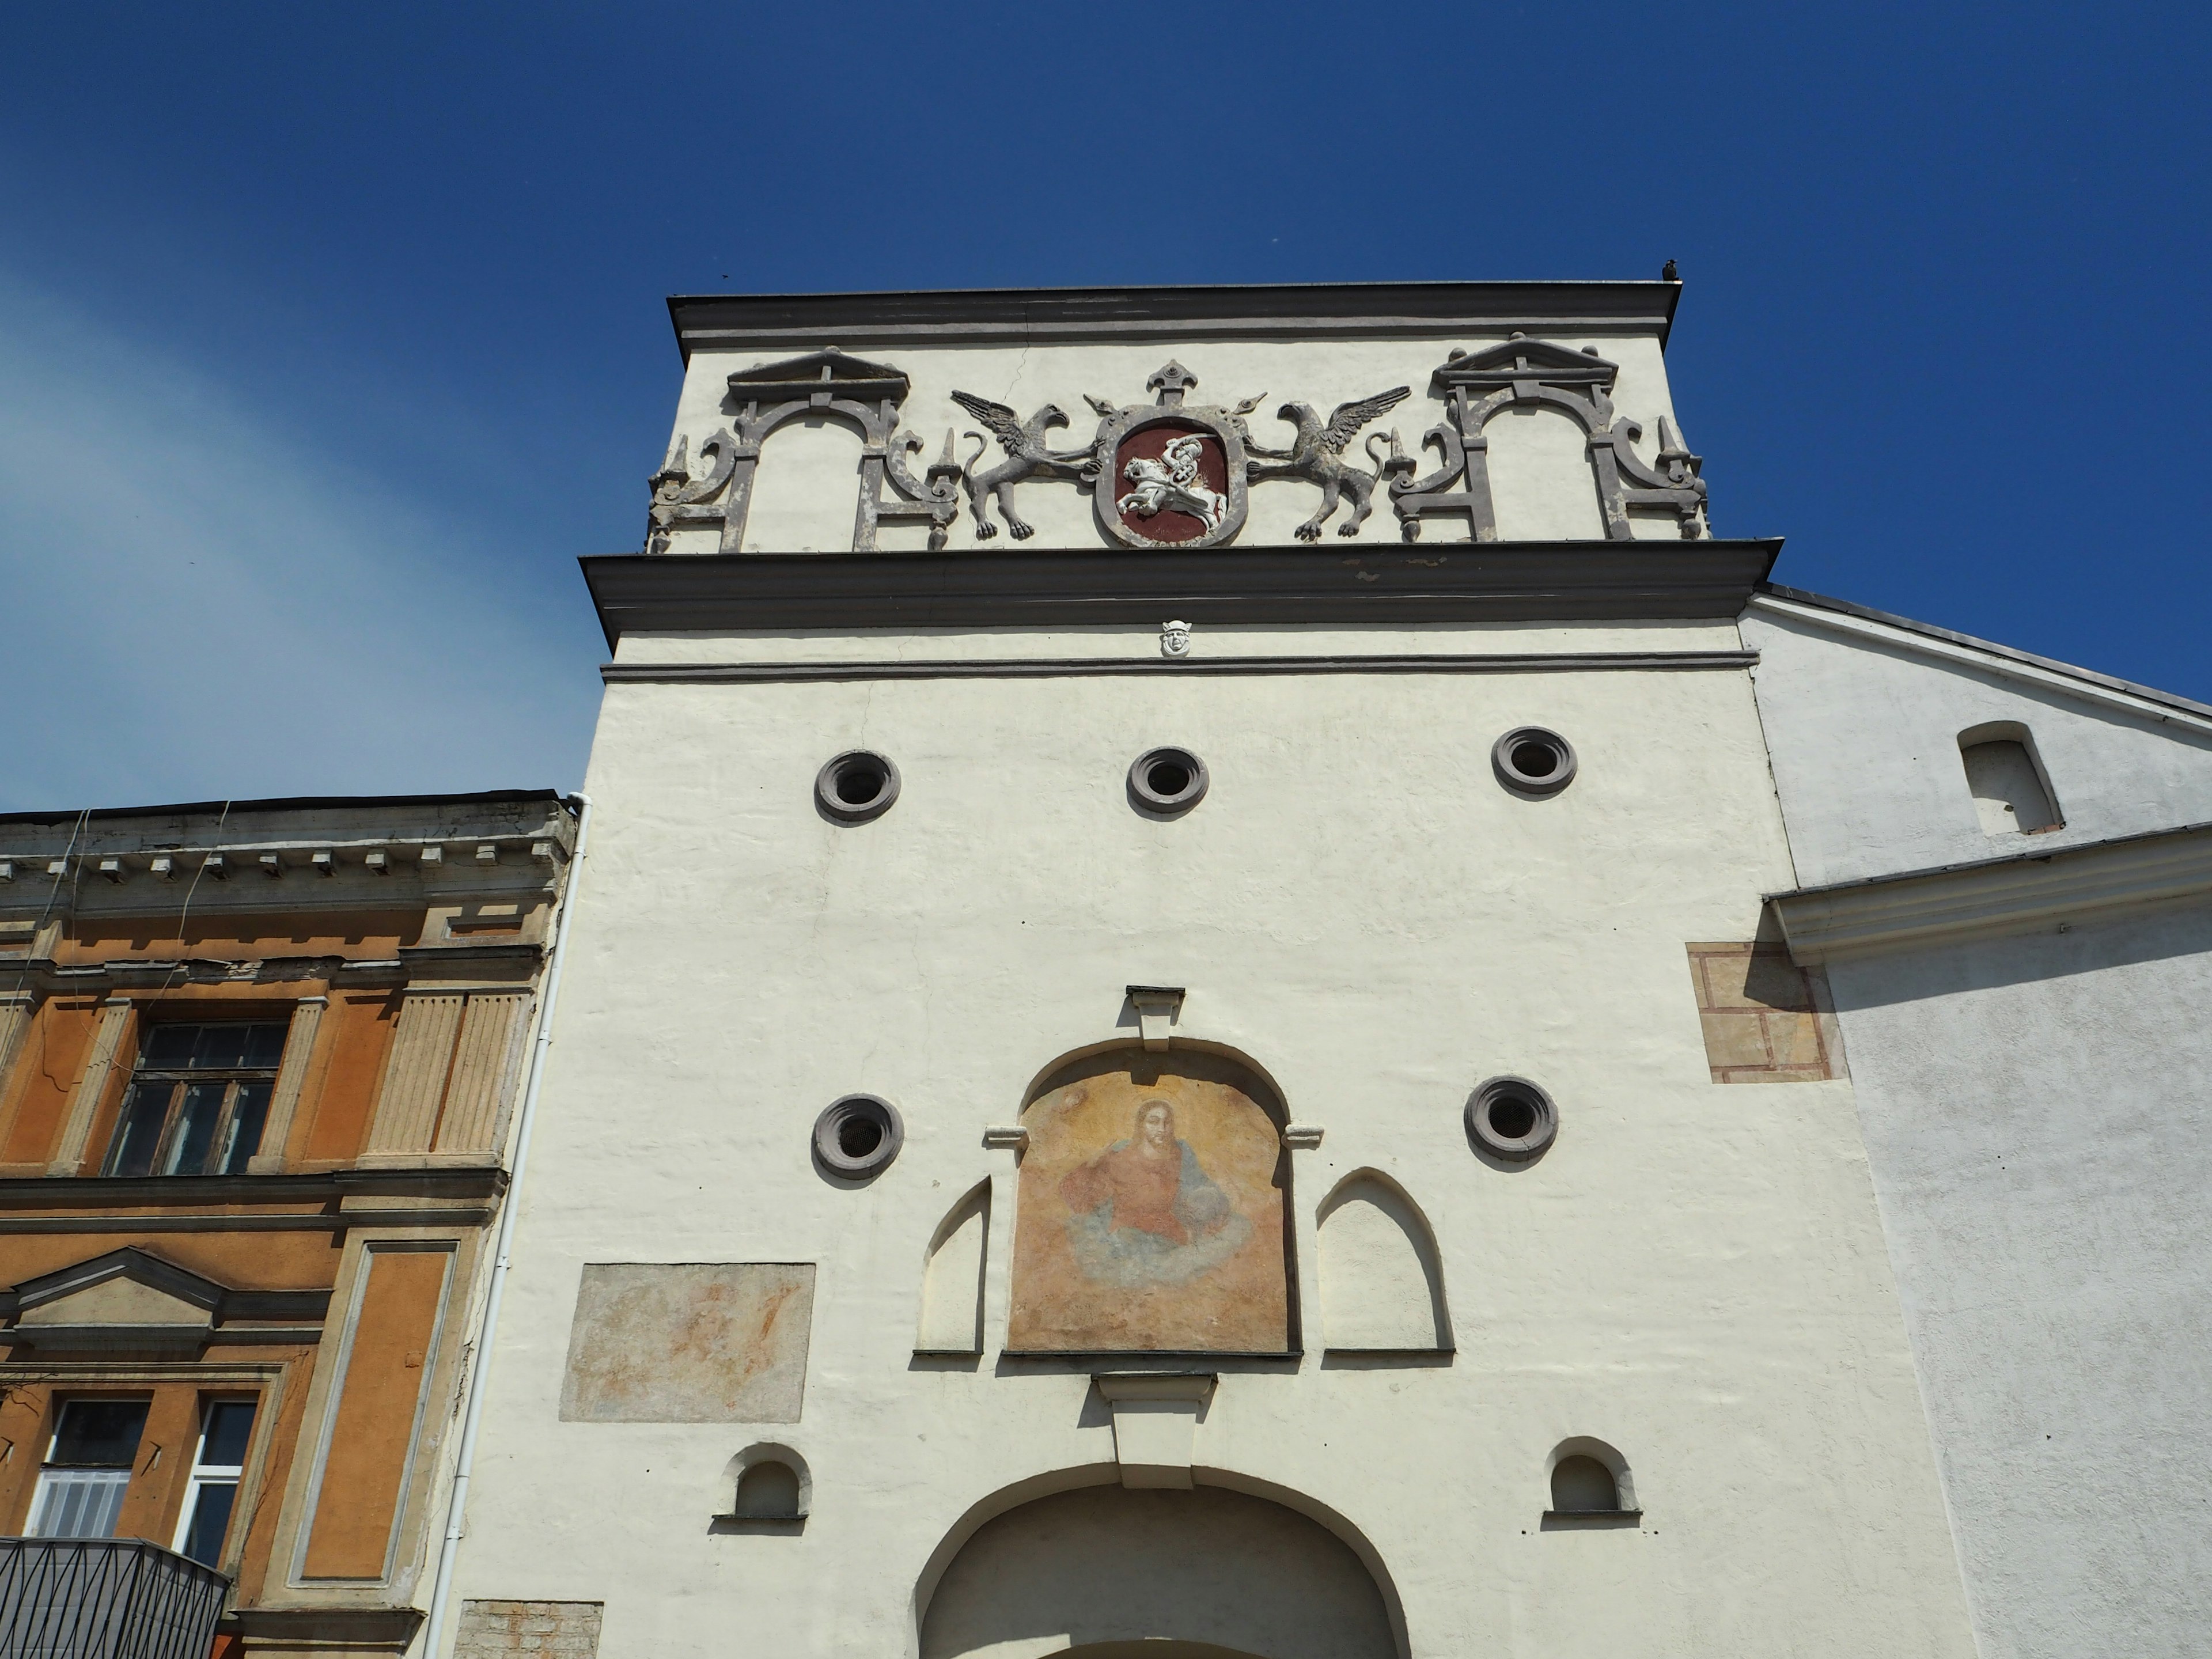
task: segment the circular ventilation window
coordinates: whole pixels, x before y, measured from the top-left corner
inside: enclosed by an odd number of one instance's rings
[[[1210,781],[1205,764],[1188,751],[1179,748],[1166,747],[1150,750],[1138,758],[1129,770],[1127,782],[1131,796],[1140,808],[1154,813],[1179,813],[1194,806],[1204,795]]]
[[[819,1115],[814,1128],[814,1150],[818,1161],[830,1172],[850,1180],[872,1177],[892,1162],[902,1145],[902,1125],[896,1109],[878,1097],[855,1094],[838,1100]]]
[[[1546,1091],[1527,1079],[1510,1076],[1493,1079],[1481,1085],[1466,1108],[1466,1125],[1470,1141],[1480,1149],[1504,1160],[1526,1161],[1538,1157],[1553,1142],[1559,1127],[1556,1108]]]
[[[840,754],[826,763],[817,774],[815,788],[817,803],[823,813],[842,823],[858,823],[880,816],[892,805],[899,793],[900,778],[896,767],[885,757],[871,751],[854,750]]]
[[[1565,738],[1543,727],[1526,726],[1510,731],[1498,739],[1492,749],[1493,767],[1502,782],[1517,792],[1534,795],[1551,795],[1565,788],[1576,775],[1577,760],[1574,750]]]

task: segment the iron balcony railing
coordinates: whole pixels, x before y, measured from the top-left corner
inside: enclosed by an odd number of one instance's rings
[[[214,1570],[145,1540],[134,1539],[0,1538],[0,1659],[209,1659],[230,1581]]]

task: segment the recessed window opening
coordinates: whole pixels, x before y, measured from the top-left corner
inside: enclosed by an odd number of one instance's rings
[[[129,1484],[150,1403],[141,1400],[75,1400],[62,1404],[34,1496],[28,1532],[32,1536],[100,1538],[112,1536]]]
[[[149,1031],[123,1103],[104,1174],[125,1176],[243,1173],[259,1145],[288,1029],[284,1022],[156,1025]]]
[[[2030,834],[2063,827],[2063,820],[2027,729],[2015,722],[1997,722],[1962,731],[1959,738],[1963,765],[1982,830],[1987,835]]]
[[[1162,761],[1155,763],[1147,773],[1147,782],[1155,793],[1164,796],[1179,795],[1188,787],[1191,777],[1188,769],[1173,761]]]
[[[1621,1506],[1618,1487],[1613,1473],[1596,1458],[1581,1454],[1561,1458],[1552,1471],[1552,1509],[1560,1514],[1606,1514],[1620,1512]]]
[[[764,1460],[746,1468],[737,1483],[733,1513],[742,1518],[791,1519],[800,1516],[800,1483],[798,1473],[785,1462]]]
[[[900,778],[896,767],[884,756],[872,751],[856,750],[842,753],[825,763],[817,774],[815,785],[816,801],[822,811],[836,822],[849,824],[863,823],[881,816],[889,810],[899,795]]]
[[[865,1158],[880,1146],[884,1133],[882,1127],[870,1119],[857,1116],[846,1120],[839,1127],[837,1136],[840,1147],[848,1156],[855,1159]]]
[[[1490,1126],[1501,1137],[1516,1139],[1526,1137],[1534,1128],[1536,1120],[1535,1109],[1524,1098],[1509,1095],[1493,1103],[1490,1111]]]
[[[257,1406],[251,1399],[213,1401],[205,1407],[175,1547],[178,1553],[210,1567],[218,1567],[243,1472]]]
[[[1516,769],[1526,775],[1539,778],[1548,777],[1558,769],[1559,758],[1555,751],[1548,746],[1531,742],[1525,742],[1514,748],[1511,757]]]

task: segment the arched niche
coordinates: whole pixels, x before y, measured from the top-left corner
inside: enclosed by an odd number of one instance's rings
[[[1500,540],[1580,540],[1605,538],[1605,525],[1593,478],[1587,429],[1568,411],[1532,402],[1510,406],[1486,425],[1492,503]]]
[[[981,1182],[958,1200],[935,1230],[926,1255],[915,1346],[915,1352],[927,1354],[975,1354],[981,1352],[984,1278],[988,1237],[990,1185]]]
[[[1641,1516],[1632,1474],[1624,1455],[1611,1443],[1589,1437],[1576,1435],[1560,1442],[1547,1456],[1546,1473],[1551,1505],[1547,1515],[1565,1520],[1604,1520]]]
[[[1260,1071],[1236,1056],[1178,1046],[1164,1054],[1127,1044],[1066,1058],[1040,1075],[1021,1114],[1028,1138],[1018,1179],[1008,1352],[1088,1354],[1145,1352],[1282,1354],[1297,1351],[1297,1328],[1283,1105]]]
[[[1261,1496],[1208,1485],[1188,1491],[1137,1490],[1093,1484],[1006,1508],[973,1528],[918,1599],[921,1659],[963,1659],[970,1655],[1080,1654],[1084,1659],[1213,1659],[1223,1653],[1277,1659],[1398,1659],[1404,1649],[1395,1595],[1352,1543],[1306,1513]]]
[[[742,550],[747,552],[842,552],[850,550],[854,539],[854,505],[860,482],[866,439],[859,422],[840,410],[811,410],[781,423],[761,443],[758,471],[752,482]]]
[[[1325,1347],[1334,1352],[1429,1353],[1451,1352],[1453,1341],[1440,1259],[1431,1229],[1419,1206],[1395,1181],[1369,1168],[1347,1176],[1331,1193],[1317,1212],[1317,1243],[1322,1334]]]

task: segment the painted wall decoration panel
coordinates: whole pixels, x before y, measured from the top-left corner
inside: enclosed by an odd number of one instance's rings
[[[816,1273],[812,1263],[611,1263],[583,1267],[559,1412],[563,1421],[791,1423],[800,1420]]]
[[[1018,1180],[1009,1351],[1051,1352],[1285,1352],[1296,1347],[1285,1230],[1287,1161],[1263,1085],[1230,1063],[1189,1054],[1158,1064],[1144,1051],[1115,1051],[1060,1071],[1023,1114],[1030,1137]]]

